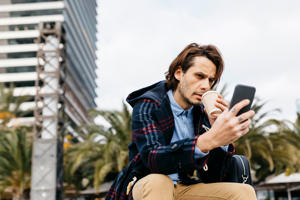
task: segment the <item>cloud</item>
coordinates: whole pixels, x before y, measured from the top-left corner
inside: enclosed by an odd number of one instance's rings
[[[170,63],[189,42],[198,42],[204,44],[211,43],[217,45],[225,59],[225,71],[221,83],[229,83],[231,92],[235,84],[240,83],[254,85],[257,89],[257,94],[262,98],[270,101],[269,106],[282,108],[283,112],[282,116],[291,119],[295,117],[295,98],[300,98],[299,87],[300,62],[298,58],[300,50],[300,9],[300,2],[296,0],[285,2],[280,0],[276,1],[239,1],[235,0],[223,1],[218,0],[208,1],[169,1],[150,0],[140,1],[136,0],[116,1],[103,0],[99,7],[99,59],[98,63],[99,85],[97,102],[100,108],[114,109],[121,109],[121,103],[131,91],[163,79]]]

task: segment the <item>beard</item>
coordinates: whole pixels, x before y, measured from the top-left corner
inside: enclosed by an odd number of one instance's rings
[[[186,86],[184,82],[181,83],[183,84],[179,84],[179,92],[182,97],[182,98],[188,105],[193,106],[198,106],[203,102],[199,101],[192,101],[188,96],[188,91],[189,91]],[[193,92],[190,93],[193,94]]]

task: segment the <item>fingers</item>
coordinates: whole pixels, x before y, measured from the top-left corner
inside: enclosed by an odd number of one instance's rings
[[[251,124],[251,120],[248,120],[244,123],[248,123],[244,125],[239,126],[241,127],[240,134],[239,132],[240,137],[241,137],[245,135],[249,132],[249,127]]]
[[[245,135],[249,132],[249,128],[247,128],[243,130],[240,132],[240,137],[244,136]]]
[[[226,101],[225,102],[220,94],[218,94],[218,99],[216,101],[215,106],[220,109],[221,109],[222,112],[228,108],[229,106]]]
[[[243,107],[247,106],[250,102],[248,99],[244,99],[246,100],[243,100],[233,106],[230,111],[232,114],[236,116],[237,114]]]
[[[227,102],[225,101],[224,100],[220,95],[219,97],[216,101],[219,103],[220,103],[226,107],[228,107],[229,106]]]
[[[235,141],[249,132],[249,128],[251,124],[251,122],[250,118],[254,116],[255,112],[252,110],[246,112],[237,116],[237,113],[244,107],[248,105],[249,105],[250,101],[248,100],[244,100],[234,105],[232,109],[228,110],[226,103],[223,99],[218,99],[216,105],[216,107],[220,108],[223,111],[216,119],[211,129],[212,133],[216,134],[214,136],[218,142],[218,144],[222,144],[221,145],[230,143]]]
[[[249,132],[249,126],[251,125],[252,121],[249,119],[239,125],[240,131],[239,135],[242,136]]]
[[[253,110],[249,110],[251,111],[248,111],[238,116],[237,117],[238,122],[240,123],[246,121],[251,118],[255,115],[255,112]]]
[[[217,99],[216,102],[215,106],[218,108],[219,108],[223,111],[229,107],[230,106],[226,103],[228,102],[226,102],[222,99]]]
[[[234,141],[235,141],[249,132],[249,128],[252,122],[249,118],[254,115],[254,111],[251,110],[237,117],[235,117],[236,121],[235,123],[237,124],[235,128],[235,132],[236,136],[234,139]]]
[[[247,120],[237,126],[235,130],[236,130],[234,135],[235,135],[230,142],[232,143],[239,139],[241,137],[245,135],[249,132],[249,127],[251,124],[251,120]]]
[[[229,107],[228,103],[226,101],[225,102],[223,98],[219,93],[218,95],[218,99],[216,100],[219,104],[220,103],[226,107]]]
[[[252,110],[251,110],[238,116],[236,118],[239,124],[238,128],[241,132],[240,133],[241,136],[245,135],[249,130],[249,126],[250,126],[252,121],[249,119],[254,116],[255,112]]]
[[[222,99],[217,99],[217,102],[216,100],[215,106],[221,110],[221,112],[223,112],[228,109],[229,105]],[[210,114],[215,118],[216,118],[222,113],[213,113],[215,114]]]
[[[241,128],[239,129],[243,131],[244,130],[248,128],[249,128],[250,124],[251,126],[252,121],[249,119],[245,121],[238,126]]]

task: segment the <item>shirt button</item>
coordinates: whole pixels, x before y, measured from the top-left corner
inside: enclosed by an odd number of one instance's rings
[[[176,142],[175,144],[172,145],[171,149],[175,149],[177,146]]]

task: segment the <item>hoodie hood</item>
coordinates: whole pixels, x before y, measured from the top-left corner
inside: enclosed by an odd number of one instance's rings
[[[164,97],[165,97],[168,90],[166,86],[166,81],[161,81],[149,86],[135,91],[129,94],[126,100],[129,104],[133,107],[138,100],[145,99],[151,99],[155,101],[160,104],[161,104],[162,101]]]

